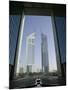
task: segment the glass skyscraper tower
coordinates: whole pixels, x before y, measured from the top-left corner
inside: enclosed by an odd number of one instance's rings
[[[34,70],[33,71],[34,66],[33,68],[34,64],[35,59],[34,61],[35,57],[34,59],[35,55],[35,33],[31,33],[31,34],[27,36],[26,45],[26,59],[27,63],[26,61],[27,66],[26,64],[27,68],[27,72],[33,72]]]
[[[49,69],[49,65],[48,54],[48,50],[47,39],[46,35],[42,34],[41,35],[41,49],[42,61],[42,72],[48,73]]]

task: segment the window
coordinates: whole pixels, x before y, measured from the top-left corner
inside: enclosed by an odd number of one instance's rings
[[[11,3],[10,4],[10,37],[10,66],[11,64],[10,76],[12,76],[12,79],[15,84],[12,86],[17,85],[14,87],[28,87],[36,84],[35,83],[36,78],[41,77],[42,84],[43,86],[50,85],[65,85],[65,74],[66,70],[65,67],[66,63],[65,56],[66,58],[65,41],[66,43],[65,38],[66,34],[65,33],[65,15],[64,17],[65,11],[65,5],[58,5],[37,3],[33,3],[21,2],[23,3],[17,2],[18,3],[13,2]],[[21,84],[20,85],[18,84],[19,80]],[[26,81],[27,77],[28,79],[26,83]],[[64,42],[63,44],[62,46],[62,42]],[[62,76],[63,74],[63,78]]]
[[[23,33],[20,50],[19,54],[20,54],[18,61],[17,67],[16,71],[17,69],[16,75],[18,75],[20,73],[19,68],[21,67],[23,68],[23,72],[22,75],[25,71],[26,74],[28,70],[27,69],[27,65],[32,65],[32,71],[30,72],[34,73],[33,72],[37,73],[37,69],[39,73],[41,71],[45,73],[46,73],[46,74],[50,72],[54,72],[54,70],[57,74],[57,71],[60,75],[61,71],[60,62],[59,55],[57,59],[57,54],[56,50],[57,46],[57,42],[55,47],[55,40],[57,41],[54,34],[55,30],[53,27],[52,16],[44,16],[28,15],[24,15],[25,20],[24,23]],[[57,67],[58,65],[59,67],[59,68]],[[37,35],[34,35],[35,34]],[[35,43],[32,43],[33,42]]]

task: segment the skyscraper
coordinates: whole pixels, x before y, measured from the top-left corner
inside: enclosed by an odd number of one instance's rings
[[[42,55],[41,53],[42,57],[42,72],[48,73],[49,69],[49,65],[48,56],[48,48],[47,41],[47,37],[43,34],[41,34],[41,51]]]
[[[27,73],[28,71],[33,72],[33,71],[34,66],[33,68],[34,64],[35,59],[34,61],[35,57],[34,59],[35,55],[35,33],[31,33],[31,34],[27,36],[26,45],[26,55],[27,67],[30,67],[27,69]],[[31,70],[28,70],[29,69]]]

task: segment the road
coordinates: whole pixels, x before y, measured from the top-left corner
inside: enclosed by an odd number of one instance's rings
[[[16,80],[12,81],[11,88],[26,88],[37,87],[35,84],[35,82],[37,78],[38,77],[25,77],[27,78],[23,78]],[[57,86],[62,85],[66,85],[65,79],[57,76],[50,76],[46,77],[40,76],[40,80],[41,78],[42,83],[41,87],[52,86],[56,86],[59,85]]]

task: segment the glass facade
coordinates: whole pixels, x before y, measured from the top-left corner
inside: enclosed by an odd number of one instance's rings
[[[61,56],[61,63],[65,63],[66,61],[66,47],[65,49],[66,45],[66,24],[65,17],[62,16],[58,17],[60,16],[55,16],[55,20],[57,32],[58,39],[60,52]]]
[[[47,38],[43,33],[41,37],[42,39],[41,47],[41,51],[42,55],[41,53],[42,59],[42,72],[46,73],[46,75],[49,71],[49,61],[48,57],[49,59],[48,54],[48,45]]]
[[[20,21],[21,15],[10,15],[9,18],[9,30],[10,28],[9,33],[9,64],[14,65],[14,59],[16,47],[18,34]]]
[[[60,59],[61,65],[62,75],[65,76],[66,74],[66,20],[65,16],[55,16],[54,20],[55,18],[55,23],[57,35],[58,43],[60,55]]]

